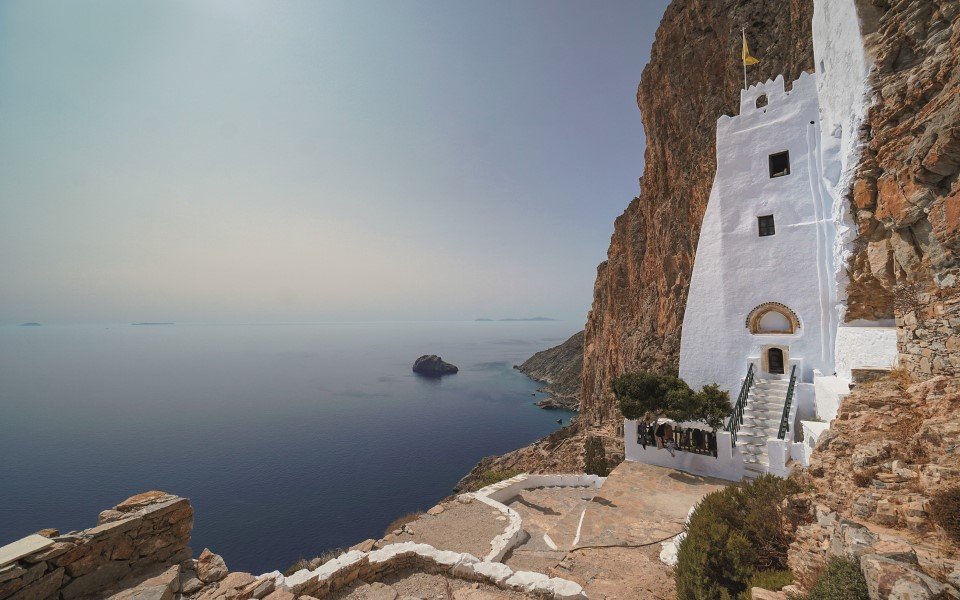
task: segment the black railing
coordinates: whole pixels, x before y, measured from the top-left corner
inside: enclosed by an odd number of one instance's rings
[[[784,439],[785,435],[789,428],[789,418],[791,406],[795,388],[796,378],[796,373],[797,365],[792,366],[790,378],[778,434],[778,439]]]
[[[658,424],[645,424],[641,422],[638,425],[638,432],[637,441],[645,450],[648,445],[659,449],[666,448],[671,439],[674,443],[673,450],[717,457],[717,446],[715,432],[694,428],[684,428],[677,426],[670,426],[669,434],[665,427],[662,436],[658,444],[657,435]]]
[[[738,398],[726,427],[726,430],[731,433],[731,442],[732,446],[736,446],[737,433],[743,421],[743,413],[745,409],[749,392],[754,380],[754,364],[750,363],[747,374],[744,380],[739,393]]]

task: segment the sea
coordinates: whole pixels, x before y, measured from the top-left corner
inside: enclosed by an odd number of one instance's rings
[[[569,422],[572,413],[539,409],[532,403],[544,397],[536,383],[512,368],[536,352],[560,343],[582,327],[572,322],[470,322],[456,322],[110,325],[0,327],[0,546],[45,527],[65,532],[94,526],[99,512],[136,493],[157,489],[189,498],[196,512],[191,546],[197,555],[204,547],[222,555],[231,570],[259,573],[289,567],[298,559],[380,536],[395,517],[427,509],[452,492],[453,485],[483,457],[521,447]],[[434,353],[461,368],[458,374],[427,380],[410,371],[415,358]]]

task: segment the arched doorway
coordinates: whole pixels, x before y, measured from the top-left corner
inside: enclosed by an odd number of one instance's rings
[[[768,372],[772,374],[777,374],[781,375],[785,373],[784,366],[784,355],[782,349],[775,347],[767,349],[767,358]]]

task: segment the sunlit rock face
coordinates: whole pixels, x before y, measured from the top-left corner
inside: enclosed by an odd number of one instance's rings
[[[960,364],[960,246],[960,32],[960,5],[951,0],[917,0],[898,2],[877,0],[857,2],[864,43],[873,63],[869,77],[869,95],[866,121],[860,132],[865,146],[846,193],[857,235],[847,265],[847,320],[897,319],[901,360],[916,376],[959,373]]]
[[[736,113],[744,78],[740,58],[740,28],[746,24],[752,51],[762,62],[749,68],[748,79],[754,82],[782,75],[789,82],[813,68],[811,26],[813,7],[812,0],[750,0],[746,1],[676,0],[666,10],[636,95],[647,137],[644,171],[639,194],[615,223],[607,260],[598,267],[593,303],[586,325],[581,415],[592,423],[613,425],[620,417],[609,385],[615,376],[631,370],[677,371],[681,326],[700,228],[716,168],[715,144],[716,120],[722,115]]]

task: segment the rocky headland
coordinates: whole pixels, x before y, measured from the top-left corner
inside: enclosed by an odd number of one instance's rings
[[[541,408],[561,408],[569,410],[578,410],[580,400],[581,380],[583,360],[583,348],[584,332],[580,331],[561,344],[535,354],[516,368],[530,378],[546,384],[539,390],[550,394],[550,397],[537,403]]]

